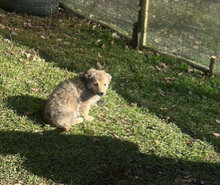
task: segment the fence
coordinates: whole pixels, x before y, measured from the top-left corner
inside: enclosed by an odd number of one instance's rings
[[[100,22],[116,30],[120,33],[134,39],[136,36],[138,40],[142,39],[144,46],[172,55],[178,56],[189,61],[195,61],[209,68],[211,56],[217,56],[216,65],[216,71],[220,74],[220,0],[60,0],[63,5],[86,17]],[[137,26],[137,35],[134,34],[135,26]],[[143,11],[146,19],[143,20]],[[142,9],[142,13],[140,10],[139,5]]]

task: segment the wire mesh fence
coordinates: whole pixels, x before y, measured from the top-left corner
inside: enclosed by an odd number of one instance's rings
[[[137,21],[138,11],[139,6],[138,5],[138,1],[136,0],[60,0],[61,3],[79,13],[88,17],[104,22],[117,29],[121,32],[127,35],[131,35],[132,31],[133,23]]]
[[[184,57],[195,61],[206,66],[209,66],[211,56],[217,56],[216,69],[219,74],[220,72],[220,0],[149,0],[149,6],[147,14],[148,18],[147,33],[147,39],[146,46],[164,52]],[[141,5],[141,0],[61,0],[61,3],[79,13],[96,20],[107,23],[110,26],[122,33],[132,37],[133,27],[134,23],[139,21],[138,17],[139,5]]]
[[[149,11],[148,38],[147,44],[151,47],[156,48],[161,51],[178,55],[194,60],[204,65],[209,66],[210,57],[213,56],[220,58],[220,1],[216,0],[152,0],[150,4]],[[217,69],[220,73],[219,59],[217,62]]]

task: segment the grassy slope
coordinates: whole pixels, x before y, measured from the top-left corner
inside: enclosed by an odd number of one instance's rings
[[[157,57],[149,54],[147,58],[142,54],[130,49],[124,49],[125,43],[121,40],[113,40],[109,31],[70,15],[62,13],[53,17],[41,18],[11,14],[0,11],[0,148],[0,184],[11,184],[15,183],[26,184],[53,184],[57,183],[72,184],[165,184],[181,183],[196,184],[202,183],[211,184],[218,184],[220,170],[218,153],[220,146],[219,139],[210,134],[220,130],[219,123],[215,121],[220,118],[219,100],[220,92],[220,78],[214,78],[210,80],[205,79],[198,71],[194,71],[187,65],[173,61],[173,59]],[[59,82],[91,67],[96,67],[98,63],[103,66],[113,75],[112,88],[97,108],[93,108],[91,113],[96,119],[92,122],[87,122],[74,126],[70,132],[59,134],[51,127],[42,125],[40,117],[42,107],[48,95]]]

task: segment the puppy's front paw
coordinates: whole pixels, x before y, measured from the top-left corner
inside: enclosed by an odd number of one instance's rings
[[[78,119],[78,123],[80,123],[84,121],[85,120],[81,117],[79,118]]]
[[[90,116],[85,116],[87,117],[84,117],[86,121],[90,121],[94,120],[94,117]]]

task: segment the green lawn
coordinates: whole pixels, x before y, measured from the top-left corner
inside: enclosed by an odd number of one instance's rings
[[[220,181],[220,140],[212,133],[220,133],[220,78],[207,79],[198,71],[183,63],[178,62],[171,58],[143,54],[128,48],[122,39],[114,40],[111,32],[99,26],[66,13],[62,12],[55,16],[43,18],[17,15],[0,11],[0,184],[42,184],[105,185],[186,184],[200,184],[217,185]],[[60,81],[74,76],[80,72],[92,67],[96,68],[100,65],[113,76],[112,85],[106,96],[100,101],[99,106],[92,109],[91,114],[95,117],[94,121],[75,125],[68,133],[60,133],[55,129],[43,124],[41,117],[41,113],[45,100]]]

